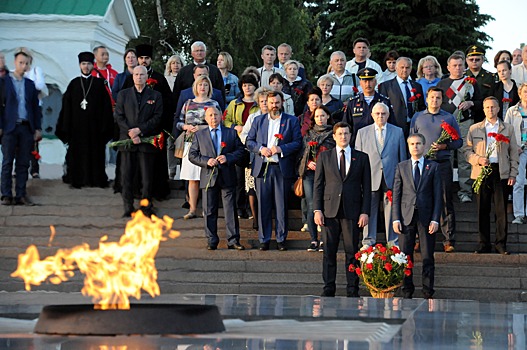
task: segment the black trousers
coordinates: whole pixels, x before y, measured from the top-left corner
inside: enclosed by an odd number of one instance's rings
[[[337,252],[341,237],[343,241],[345,253],[345,262],[344,267],[346,272],[347,286],[347,296],[356,295],[359,289],[359,279],[355,272],[349,272],[349,264],[357,265],[355,255],[358,250],[360,231],[358,224],[355,220],[344,219],[340,214],[336,218],[325,218],[325,224],[326,236],[324,242],[325,246],[323,260],[323,269],[324,291],[327,294],[335,294],[336,288],[337,262]]]
[[[453,180],[453,174],[452,165],[449,159],[439,161],[435,161],[438,165],[441,178],[443,195],[443,201],[445,204],[442,212],[440,226],[441,231],[444,237],[443,244],[448,244],[455,245],[455,222],[456,224],[452,192]]]
[[[418,219],[418,212],[416,209],[415,211],[410,225],[403,225],[403,232],[399,237],[399,243],[401,251],[409,256],[412,262],[414,262],[414,247],[417,233],[419,235],[421,255],[422,259],[422,283],[423,293],[432,296],[434,292],[434,277],[435,271],[434,250],[436,238],[436,233],[430,234],[428,232],[428,226],[424,226]],[[405,295],[413,295],[415,288],[413,281],[413,270],[411,276],[405,276],[402,289]]]
[[[507,201],[509,192],[512,188],[507,185],[508,180],[504,180],[500,179],[499,168],[497,164],[492,164],[492,173],[481,183],[480,192],[476,197],[478,210],[478,222],[479,240],[480,248],[491,248],[490,237],[490,220],[491,202],[494,201],[495,214],[496,218],[496,222],[495,245],[506,249],[507,233],[508,229],[507,214]]]
[[[150,153],[121,151],[121,172],[122,196],[125,208],[125,211],[133,210],[134,192],[134,176],[137,171],[141,172],[142,183],[141,198],[148,199],[151,204],[152,198],[153,181],[154,171],[154,154]]]

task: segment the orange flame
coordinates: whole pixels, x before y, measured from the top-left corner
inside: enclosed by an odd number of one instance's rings
[[[48,244],[48,247],[50,247],[53,240],[56,234],[56,231],[54,226],[52,225],[50,225],[50,230],[51,232]]]
[[[59,249],[55,255],[41,260],[36,246],[30,245],[24,254],[20,254],[18,258],[18,268],[10,276],[24,279],[26,290],[30,290],[32,285],[38,286],[46,280],[54,284],[58,284],[71,278],[74,274],[73,270],[77,269],[85,275],[84,286],[81,291],[83,295],[90,296],[98,309],[130,309],[129,295],[141,299],[141,289],[154,297],[161,294],[157,282],[157,270],[155,266],[155,256],[158,250],[160,242],[167,240],[166,233],[169,238],[176,238],[181,234],[177,231],[171,230],[174,219],[166,216],[162,219],[155,216],[148,218],[139,210],[127,224],[125,231],[118,242],[106,242],[108,236],[103,236],[100,240],[98,249],[90,249],[89,245],[85,243],[69,249]]]

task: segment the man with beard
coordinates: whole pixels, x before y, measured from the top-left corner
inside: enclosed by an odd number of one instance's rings
[[[285,241],[288,233],[288,226],[287,205],[292,183],[296,177],[296,156],[301,147],[302,139],[298,118],[281,112],[283,101],[283,96],[281,92],[273,91],[268,94],[267,103],[270,113],[255,117],[246,140],[246,145],[250,152],[254,153],[255,158],[252,164],[252,175],[255,179],[257,195],[259,202],[258,210],[259,228],[258,234],[260,243],[259,249],[265,251],[269,249],[269,245],[272,234],[272,212],[274,207],[276,220],[275,227],[277,246],[278,251],[286,251]]]
[[[113,132],[112,104],[103,80],[92,76],[94,56],[91,52],[81,52],[78,56],[81,73],[80,77],[74,78],[69,84],[62,100],[62,107],[56,127],[56,135],[62,142],[68,145],[66,157],[66,172],[62,180],[75,188],[88,187],[105,187],[109,184],[105,169],[105,151],[106,143],[111,139]]]
[[[172,129],[174,109],[176,101],[172,102],[171,90],[163,74],[156,72],[151,68],[153,51],[153,46],[146,44],[141,44],[136,47],[136,51],[138,60],[138,64],[147,68],[147,74],[146,87],[157,91],[161,93],[163,102],[163,107],[162,120],[158,127],[157,133],[166,130],[168,131]],[[154,174],[152,194],[155,199],[160,200],[167,199],[170,193],[168,177],[168,163],[166,149],[156,149],[153,155],[155,157],[154,164]],[[135,86],[131,74],[124,84],[123,89]],[[140,174],[138,174],[135,181],[137,185],[133,187],[139,187],[139,182]]]

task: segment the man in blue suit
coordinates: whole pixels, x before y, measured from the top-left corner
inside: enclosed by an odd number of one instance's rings
[[[5,109],[0,116],[0,136],[2,136],[2,150],[3,156],[1,178],[1,205],[34,205],[26,196],[26,185],[28,177],[28,170],[33,143],[41,139],[41,122],[42,116],[39,106],[38,93],[33,82],[23,76],[30,63],[30,58],[25,52],[19,51],[15,53],[15,69],[12,75],[4,76],[5,96]],[[16,158],[16,173],[15,196],[14,200],[12,193],[12,172],[14,159]]]
[[[380,204],[384,209],[386,239],[387,243],[394,245],[398,245],[398,236],[393,232],[391,216],[391,198],[388,197],[388,190],[392,190],[393,186],[393,181],[397,164],[407,159],[407,154],[404,136],[401,128],[387,123],[389,115],[389,106],[379,101],[373,108],[371,116],[374,121],[374,123],[359,130],[355,142],[355,149],[368,154],[370,162],[372,187],[371,198],[371,210],[369,224],[363,229],[363,246],[367,247],[375,245],[377,232],[377,220]]]
[[[282,92],[269,92],[267,99],[269,113],[258,117],[254,120],[246,140],[246,147],[256,155],[252,165],[252,175],[255,179],[256,192],[259,203],[258,210],[260,250],[268,250],[272,232],[272,212],[274,207],[276,216],[275,229],[278,250],[283,251],[287,250],[285,243],[288,231],[287,203],[292,184],[296,177],[295,169],[297,152],[301,149],[302,138],[298,118],[282,112],[283,96]]]
[[[208,241],[207,250],[216,250],[219,242],[217,231],[217,225],[220,191],[222,196],[227,235],[227,244],[229,249],[245,250],[244,246],[239,243],[240,237],[236,205],[236,189],[237,181],[235,164],[242,159],[244,152],[244,147],[235,130],[221,126],[221,115],[218,109],[212,107],[206,109],[205,118],[209,126],[195,133],[189,153],[189,160],[194,164],[202,168],[200,176],[200,186],[203,190],[203,205],[205,221],[205,231]]]
[[[438,164],[424,158],[426,140],[422,134],[411,134],[407,140],[411,159],[402,162],[397,165],[394,182],[392,212],[393,224],[393,231],[399,235],[399,241],[402,252],[409,256],[412,262],[416,236],[418,232],[421,246],[423,295],[426,299],[432,298],[434,291],[434,276],[435,264],[434,259],[435,233],[438,229],[443,206],[441,175]],[[412,275],[404,277],[402,290],[405,298],[412,298],[415,288]]]

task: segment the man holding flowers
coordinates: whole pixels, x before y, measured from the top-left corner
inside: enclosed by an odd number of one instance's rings
[[[490,232],[490,217],[491,201],[494,201],[496,220],[495,249],[497,253],[505,255],[509,254],[506,249],[508,223],[507,222],[507,198],[518,174],[518,162],[519,158],[516,139],[513,126],[503,122],[498,118],[499,108],[499,102],[494,96],[486,98],[483,102],[483,108],[486,119],[471,126],[467,135],[466,145],[464,151],[466,159],[472,166],[471,178],[475,180],[473,187],[477,197],[479,246],[475,254],[491,253]]]
[[[455,243],[455,216],[452,192],[453,180],[453,172],[451,160],[451,150],[459,149],[463,144],[458,123],[453,115],[441,109],[443,98],[443,91],[437,87],[431,87],[428,91],[426,100],[427,102],[427,109],[416,114],[412,120],[410,128],[410,133],[422,133],[427,141],[425,144],[426,157],[432,161],[438,164],[442,182],[443,198],[445,205],[441,217],[441,230],[444,237],[443,246],[445,252],[453,252]]]

